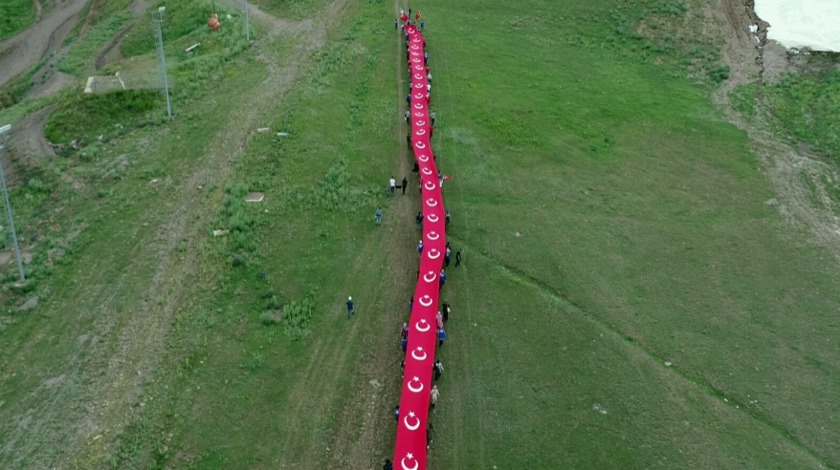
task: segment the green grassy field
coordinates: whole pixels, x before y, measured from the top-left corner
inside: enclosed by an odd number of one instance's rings
[[[15,267],[6,265],[0,332],[0,431],[0,468],[374,468],[393,451],[393,407],[398,398],[400,356],[396,342],[416,270],[416,189],[389,199],[384,190],[388,177],[410,175],[400,108],[404,98],[403,53],[392,24],[396,6],[388,1],[305,2],[254,2],[272,13],[315,22],[258,26],[258,42],[246,49],[237,31],[213,37],[186,11],[171,11],[172,73],[178,80],[173,123],[154,118],[155,96],[127,93],[85,100],[63,96],[46,129],[55,140],[66,143],[81,135],[90,146],[27,169],[27,184],[13,189],[13,202],[34,273],[25,292],[12,288]],[[444,197],[454,217],[447,235],[465,254],[464,266],[451,270],[443,295],[454,306],[447,343],[439,355],[446,366],[433,419],[437,435],[430,451],[430,468],[819,468],[840,466],[840,419],[831,411],[838,391],[838,265],[805,234],[786,224],[769,200],[774,196],[744,135],[726,122],[709,100],[717,59],[706,51],[698,70],[681,68],[698,51],[658,45],[633,32],[642,18],[662,24],[685,13],[676,2],[640,1],[497,2],[425,0],[423,6],[438,122],[434,145],[447,180]],[[142,62],[151,56],[148,25],[137,25],[123,51]],[[197,57],[178,56],[184,46],[200,41],[208,47]],[[348,294],[356,299],[357,317],[347,321],[342,305]],[[266,192],[265,203],[243,203],[247,191]],[[380,204],[386,213],[383,227],[373,225],[373,212]],[[39,305],[23,312],[15,309],[36,294]],[[203,14],[210,5],[194,0],[190,7]],[[85,64],[82,47],[72,64]]]
[[[33,2],[26,0],[9,0],[4,3],[4,9],[5,13],[0,20],[0,40],[5,40],[34,22],[36,18],[36,10]]]

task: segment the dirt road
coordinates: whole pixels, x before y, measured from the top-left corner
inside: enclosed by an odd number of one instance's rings
[[[0,44],[0,87],[4,86],[17,76],[29,70],[50,53],[59,49],[70,31],[75,25],[82,10],[89,0],[59,0],[55,8],[49,11],[48,15],[26,30]]]

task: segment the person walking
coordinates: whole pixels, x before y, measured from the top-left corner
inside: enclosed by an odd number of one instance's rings
[[[447,321],[448,322],[450,311],[450,307],[448,303],[449,302],[445,300],[442,305],[442,313],[444,325]]]
[[[410,122],[410,111],[408,110],[406,110],[404,116],[406,123],[409,124]]]
[[[381,207],[378,207],[375,213],[375,220],[377,225],[381,225],[382,217],[383,213]]]
[[[348,297],[348,299],[346,303],[348,319],[350,319],[354,314],[354,301],[353,303],[352,297]]]
[[[441,289],[443,288],[446,281],[446,274],[444,269],[442,269],[439,276],[439,288]]]
[[[436,117],[436,113],[437,112],[433,111],[430,114],[431,126],[434,127],[435,125]],[[432,74],[428,72],[427,78],[431,84],[432,77]]]
[[[418,211],[418,213],[416,217],[417,228],[418,230],[422,229],[422,227],[423,217],[422,212]]]
[[[406,352],[407,348],[407,336],[401,338],[401,348],[403,352]]]
[[[399,419],[399,411],[400,409],[399,405],[397,405],[394,410],[395,421]]]
[[[438,328],[438,333],[439,347],[442,347],[446,338],[446,333],[444,328]]]
[[[424,19],[421,19],[420,24],[420,31],[422,32],[424,29],[424,23],[425,25]]]
[[[389,181],[389,191],[392,195],[394,194],[396,185],[396,181],[394,177],[392,176]]]
[[[406,139],[408,149],[411,150],[412,142],[411,137],[411,133],[407,134]]]
[[[447,270],[450,263],[451,257],[451,250],[449,246],[447,246],[446,249],[444,263]]]
[[[430,446],[433,441],[434,435],[434,429],[433,425],[430,421],[427,428],[426,440],[427,446],[427,450],[429,450]]]
[[[437,328],[443,328],[444,326],[444,319],[443,314],[439,310],[436,315],[436,320]]]
[[[407,184],[408,182],[406,177],[405,176],[402,180],[402,192],[404,196],[406,194]]]
[[[451,215],[449,211],[450,210],[446,210],[445,215],[445,225],[449,226],[447,225],[450,223]]]
[[[395,19],[394,26],[396,31],[399,27],[399,23],[398,19]]]
[[[430,393],[430,405],[432,409],[433,411],[434,409],[437,401],[439,397],[439,391],[436,385],[434,385]]]
[[[390,459],[386,459],[384,464],[383,466],[383,470],[393,470],[393,464]]]
[[[409,303],[409,312],[410,314],[413,310],[414,299],[412,298],[410,298]]]
[[[462,248],[461,250],[460,247],[456,253],[455,261],[456,260],[455,266],[456,268],[460,266],[462,259]]]
[[[435,376],[435,380],[438,380],[441,376],[444,369],[442,362],[438,359],[437,358],[435,362],[433,365],[433,369]]]
[[[405,321],[401,329],[401,338],[407,338],[409,332],[409,328],[406,322]]]
[[[423,249],[423,242],[424,241],[420,240],[417,248],[418,254],[418,255],[422,255]]]

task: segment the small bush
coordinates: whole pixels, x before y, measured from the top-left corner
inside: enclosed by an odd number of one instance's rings
[[[713,68],[709,71],[709,75],[712,80],[716,83],[720,83],[730,77],[730,67],[727,65],[718,65]]]

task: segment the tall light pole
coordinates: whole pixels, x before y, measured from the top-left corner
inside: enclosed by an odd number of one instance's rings
[[[3,136],[11,129],[11,125],[6,125],[0,128],[0,189],[3,195],[7,217],[7,222],[9,226],[9,230],[12,240],[13,246],[16,256],[20,280],[20,284],[24,284],[26,280],[23,268],[22,258],[19,247],[17,237],[14,221],[4,174],[2,166],[2,156],[4,148],[2,140]]]
[[[248,0],[244,0],[245,19],[246,39],[247,42],[250,43],[250,36],[249,15],[249,2]]]
[[[156,28],[158,56],[160,61],[160,68],[162,73],[163,85],[163,90],[166,98],[168,119],[172,119],[172,114],[170,97],[168,85],[168,80],[164,50],[161,25],[163,21],[163,16],[165,9],[164,5],[157,9],[159,10],[152,12],[152,21]]]

